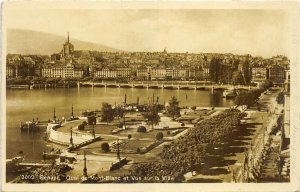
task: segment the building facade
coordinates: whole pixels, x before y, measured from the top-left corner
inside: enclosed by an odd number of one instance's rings
[[[158,67],[154,68],[151,68],[151,80],[165,80],[167,75],[167,71],[166,68],[162,67]]]
[[[106,79],[116,78],[117,76],[117,71],[115,69],[107,68],[103,68],[101,69],[95,69],[94,72],[94,77],[96,77]]]
[[[150,75],[150,71],[149,68],[145,67],[139,67],[138,69],[137,67],[136,74],[136,79],[139,80],[149,80]]]
[[[251,72],[252,76],[252,82],[262,82],[267,80],[268,78],[268,71],[266,67],[253,67],[251,71],[252,73]]]
[[[269,68],[269,80],[273,82],[273,84],[284,84],[285,78],[285,71],[284,67],[283,67],[279,65],[274,65]]]

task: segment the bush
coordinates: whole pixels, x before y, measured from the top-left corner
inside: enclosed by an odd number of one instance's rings
[[[185,124],[183,123],[181,123],[181,126],[185,126]]]
[[[146,131],[146,127],[142,126],[140,126],[137,128],[137,132],[139,132],[146,133],[147,129]]]
[[[137,153],[141,153],[141,149],[138,147],[137,149]]]
[[[85,121],[84,120],[82,124],[86,125],[89,124]]]
[[[276,100],[278,104],[284,104],[284,94],[285,93],[281,92],[277,95]]]
[[[196,106],[192,106],[191,108],[192,110],[196,110]]]
[[[163,133],[162,132],[158,132],[156,135],[156,139],[158,140],[162,140],[163,138]]]
[[[110,147],[108,143],[107,142],[103,142],[105,143],[102,143],[101,148],[103,152],[108,152]]]
[[[85,126],[83,123],[79,125],[78,128],[80,130],[84,130]]]
[[[128,134],[128,139],[131,139],[132,137],[132,135],[130,134]]]
[[[167,135],[170,135],[172,133],[169,131],[167,131]]]

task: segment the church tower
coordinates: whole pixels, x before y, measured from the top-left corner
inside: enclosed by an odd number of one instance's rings
[[[74,51],[74,47],[72,43],[70,43],[69,36],[69,31],[68,33],[67,40],[63,45],[62,53],[62,57],[68,57],[72,55]]]

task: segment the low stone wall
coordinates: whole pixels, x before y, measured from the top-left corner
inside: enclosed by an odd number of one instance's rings
[[[64,145],[70,145],[70,133],[65,133],[57,131],[57,126],[60,126],[57,124],[53,124],[49,123],[47,127],[47,133],[49,141],[59,144]],[[77,133],[73,133],[72,137],[73,139],[73,144],[79,144],[88,140],[95,138],[91,135]]]

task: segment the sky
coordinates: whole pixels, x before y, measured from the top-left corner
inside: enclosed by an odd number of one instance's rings
[[[10,6],[5,9],[4,20],[7,28],[27,29],[42,32],[46,32],[63,36],[70,32],[70,39],[75,38],[80,40],[102,44],[125,51],[162,51],[166,46],[167,52],[187,52],[196,53],[203,52],[245,54],[251,54],[257,56],[289,55],[289,39],[288,30],[291,26],[290,25],[288,14],[282,10],[270,9],[268,10],[256,9],[192,9],[82,9],[34,8],[29,6],[24,8]]]

